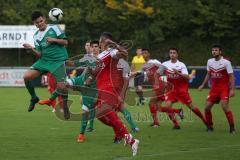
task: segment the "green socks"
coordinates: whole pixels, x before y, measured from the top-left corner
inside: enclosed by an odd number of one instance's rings
[[[89,128],[93,129],[94,120],[95,116],[95,109],[93,108],[94,109],[90,109],[89,114]]]
[[[27,89],[30,94],[32,99],[33,99],[37,98],[34,87],[33,83],[30,79],[29,81],[25,81],[25,85]]]
[[[83,134],[84,134],[87,126],[88,118],[88,113],[83,113],[82,116],[80,129],[80,133]]]
[[[124,116],[124,117],[127,121],[129,124],[131,128],[136,128],[136,124],[133,122],[130,112],[125,108],[124,107],[121,111],[121,112]]]

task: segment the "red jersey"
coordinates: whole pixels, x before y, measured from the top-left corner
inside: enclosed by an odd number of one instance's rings
[[[222,57],[221,58],[221,59],[217,61],[213,58],[209,59],[207,63],[207,71],[210,73],[211,77],[211,89],[229,89],[229,74],[233,73],[233,70],[230,61],[227,60]]]
[[[102,52],[98,55],[99,60],[100,58],[101,64],[101,70],[97,75],[96,80],[97,78],[97,89],[110,88],[108,87],[113,88],[113,86],[111,78],[111,69],[112,67],[117,65],[118,61],[118,59],[114,59],[113,57],[115,56],[118,51],[118,50],[110,48]]]
[[[154,75],[159,68],[160,65],[161,67],[161,62],[157,61],[159,60],[153,59],[148,60],[143,66],[142,69],[143,70],[145,74],[145,78],[144,79],[149,82],[153,85],[154,85],[155,81]]]
[[[167,77],[167,81],[171,83],[173,85],[174,89],[174,91],[181,92],[188,92],[188,80],[183,77],[180,75],[174,72],[173,69],[175,69],[179,71],[180,73],[188,75],[188,71],[185,64],[179,61],[175,62],[177,63],[172,63],[170,60],[165,62],[162,65],[166,67],[164,71]]]

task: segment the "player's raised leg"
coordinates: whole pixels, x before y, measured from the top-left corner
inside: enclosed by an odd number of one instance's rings
[[[191,103],[185,105],[189,106],[187,107],[189,108],[202,120],[205,125],[207,125],[207,123],[204,116],[203,115],[200,110]]]

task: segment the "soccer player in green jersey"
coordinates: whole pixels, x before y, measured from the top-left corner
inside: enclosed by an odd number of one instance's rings
[[[35,105],[39,100],[35,92],[34,87],[32,81],[33,80],[43,74],[49,72],[53,75],[57,83],[58,83],[64,80],[66,76],[65,69],[65,60],[69,57],[65,46],[69,44],[64,33],[57,25],[48,25],[45,18],[41,12],[36,11],[32,13],[32,21],[38,29],[34,35],[34,47],[27,43],[23,44],[24,48],[33,50],[33,54],[40,58],[31,66],[30,70],[26,71],[23,78],[24,78],[25,84],[26,87],[31,96],[30,104],[28,110],[30,113],[34,109]],[[60,93],[63,99],[64,116],[67,120],[69,117],[69,111],[66,103],[67,101],[67,93],[59,92],[55,90],[55,95],[57,92]]]
[[[96,67],[96,61],[93,62],[86,65],[90,65],[88,66],[81,75],[73,78],[67,79],[66,84],[68,87],[79,91],[82,97],[82,113],[80,129],[80,133],[77,138],[77,142],[83,142],[84,140],[84,136],[88,122],[89,122],[89,126],[88,131],[93,131],[93,124],[95,116],[95,104],[97,99],[97,95],[96,82],[95,76],[92,76],[91,71],[92,69]],[[77,61],[74,61],[75,66],[79,66]],[[84,55],[87,57],[93,56],[91,55]],[[81,66],[82,61],[79,64]]]
[[[82,109],[81,120],[80,133],[77,138],[77,142],[83,142],[84,140],[84,136],[88,122],[89,122],[89,127],[86,131],[90,132],[94,130],[93,126],[95,115],[95,103],[97,96],[96,81],[95,76],[92,71],[96,71],[97,63],[96,65],[97,59],[97,55],[99,54],[100,50],[98,41],[91,41],[90,44],[90,48],[89,53],[85,54],[84,57],[78,60],[74,60],[74,61],[67,60],[66,64],[71,67],[78,68],[80,67],[84,69],[83,73],[79,76],[67,79],[64,85],[66,85],[68,89],[69,88],[79,91],[81,96],[82,96],[82,103],[81,101]],[[48,99],[46,100],[41,100],[41,104],[45,104],[50,106],[53,103],[54,99]]]

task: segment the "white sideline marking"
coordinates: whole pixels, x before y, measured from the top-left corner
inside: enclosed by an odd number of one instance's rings
[[[191,150],[182,150],[171,152],[165,152],[153,154],[149,154],[141,155],[141,158],[154,157],[156,157],[168,155],[172,155],[180,153],[185,153],[198,152],[212,150],[220,149],[229,148],[240,147],[240,145],[224,145],[226,146],[216,147],[212,147],[198,148]],[[127,160],[135,158],[131,156],[132,157],[122,157],[114,158],[114,160]],[[138,157],[137,155],[136,158]]]

